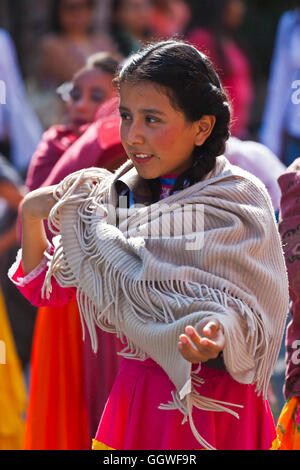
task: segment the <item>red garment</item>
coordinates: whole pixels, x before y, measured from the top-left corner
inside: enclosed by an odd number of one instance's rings
[[[82,383],[83,371],[83,353],[82,330],[79,319],[76,298],[76,290],[71,288],[65,289],[61,288],[55,279],[51,279],[53,293],[50,300],[41,298],[41,291],[46,271],[46,259],[43,263],[44,269],[28,283],[22,284],[24,276],[21,262],[13,268],[14,273],[12,278],[21,292],[33,305],[40,306],[37,317],[34,334],[31,361],[29,397],[26,418],[23,449],[28,450],[66,450],[89,449],[90,445],[88,422],[88,412]]]
[[[231,102],[232,110],[232,117],[231,134],[242,139],[247,136],[247,129],[249,122],[251,107],[253,96],[253,86],[250,67],[249,63],[246,57],[239,47],[231,40],[226,39],[224,46],[226,56],[226,60],[232,72],[226,76],[221,66],[216,50],[216,45],[212,34],[206,30],[199,28],[190,32],[187,36],[186,40],[192,44],[209,57],[220,76],[223,86],[227,91]]]
[[[171,392],[175,390],[174,386],[162,368],[151,359],[144,361],[139,361],[131,359],[124,359],[121,364],[117,378],[101,419],[93,445],[94,449],[104,450],[108,448],[118,450],[195,450],[203,448],[192,434],[189,422],[182,423],[183,419],[182,413],[177,410],[162,410],[158,408],[162,404],[167,404],[172,398]],[[230,403],[243,405],[243,409],[227,405],[230,409],[238,413],[240,419],[226,412],[216,412],[193,409],[193,419],[196,429],[205,440],[218,450],[269,450],[276,437],[275,427],[271,411],[267,401],[256,394],[254,385],[241,384],[236,381],[224,370],[218,370],[210,368],[203,364],[197,376],[205,380],[198,390],[201,395]]]
[[[63,179],[71,173],[81,169],[93,167],[101,167],[112,171],[118,168],[127,158],[121,142],[119,133],[120,117],[118,111],[119,98],[113,98],[101,106],[97,114],[95,122],[90,125],[81,137],[69,148],[64,153],[52,169],[51,173],[43,183],[42,186],[47,186],[59,183]]]
[[[58,183],[69,174],[80,169],[87,168],[94,166],[100,166],[112,170],[117,168],[125,161],[126,157],[120,138],[119,131],[120,119],[118,111],[118,98],[113,98],[102,105],[99,109],[96,116],[95,122],[81,129],[82,133],[78,135],[73,132],[69,126],[53,126],[43,134],[43,137],[32,157],[29,167],[26,180],[26,185],[30,191],[42,186],[47,186]]]
[[[286,377],[284,388],[285,399],[288,399],[294,396],[300,396],[300,274],[300,197],[300,158],[297,158],[288,169],[278,180],[282,195],[281,200],[281,209],[279,225],[279,229],[282,241],[285,257],[289,282],[289,290],[291,301],[291,320],[287,326],[286,339],[287,362]]]
[[[24,450],[85,450],[90,449],[90,444],[87,407],[84,388],[82,384],[83,370],[83,348],[81,324],[78,320],[78,309],[76,300],[68,302],[65,306],[53,308],[49,307],[40,307],[38,312],[31,359],[30,396],[27,413],[24,446]],[[49,344],[54,346],[49,349]]]
[[[78,136],[71,130],[69,126],[55,125],[51,127],[43,134],[42,139],[32,157],[27,173],[26,184],[27,188],[31,191],[40,187],[47,178],[52,169],[65,151],[77,140]]]

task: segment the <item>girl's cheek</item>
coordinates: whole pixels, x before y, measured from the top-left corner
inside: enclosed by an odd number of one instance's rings
[[[124,127],[123,123],[122,125],[121,123],[120,130],[120,135],[121,141],[123,145],[126,145],[126,133]]]
[[[173,146],[174,142],[178,137],[178,131],[179,130],[162,128],[162,129],[157,131],[152,137],[152,141],[153,145],[157,145],[164,148],[169,148],[172,144]]]
[[[92,103],[90,107],[90,110],[89,111],[92,119],[90,120],[94,120],[94,119],[96,116],[98,110],[101,105],[101,103],[98,104]]]

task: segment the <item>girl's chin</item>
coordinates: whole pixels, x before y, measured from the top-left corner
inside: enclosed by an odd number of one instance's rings
[[[135,162],[133,162],[134,165],[136,170],[139,175],[140,176],[145,179],[153,179],[157,178],[161,175],[159,171],[155,171],[152,169],[147,169],[145,168],[141,165],[135,164]]]
[[[151,164],[151,161],[147,162],[143,162],[141,163],[130,157],[130,159],[133,164],[139,175],[140,176],[145,179],[153,179],[157,178],[161,175],[161,171],[160,173],[159,168],[155,168],[155,165]]]
[[[71,123],[71,127],[74,133],[79,134],[79,135],[83,133],[87,128],[90,123],[89,122],[73,123],[75,122]]]

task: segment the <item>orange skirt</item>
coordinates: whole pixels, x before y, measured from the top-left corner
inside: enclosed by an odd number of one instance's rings
[[[79,450],[90,449],[91,445],[88,427],[88,421],[83,379],[83,352],[82,329],[76,301],[72,301],[62,307],[39,307],[33,341],[29,397],[26,422],[24,446],[25,450]]]
[[[300,450],[300,397],[293,397],[288,399],[280,414],[277,425],[276,429],[277,433],[276,445],[273,446],[279,450]]]

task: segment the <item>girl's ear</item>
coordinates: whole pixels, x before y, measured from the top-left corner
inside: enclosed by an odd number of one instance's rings
[[[213,115],[204,115],[200,120],[195,123],[196,127],[195,146],[199,146],[203,145],[206,140],[210,135],[214,127],[216,121],[216,117]]]

